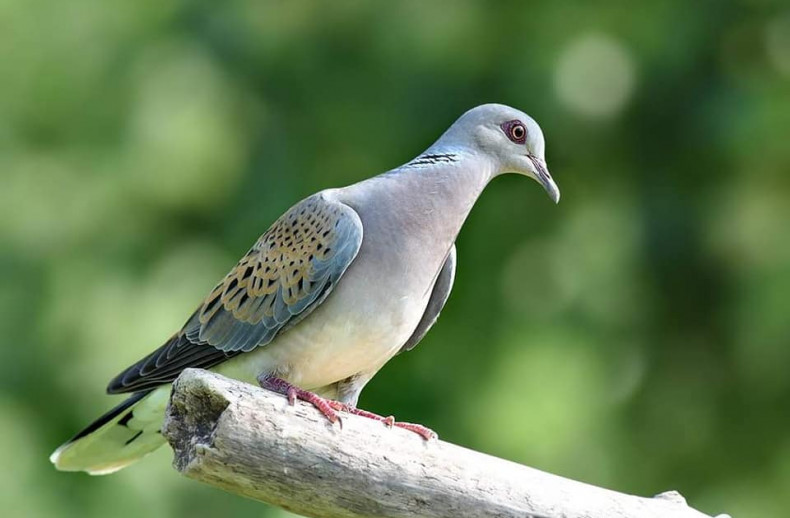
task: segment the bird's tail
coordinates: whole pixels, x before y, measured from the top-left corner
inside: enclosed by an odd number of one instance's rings
[[[50,456],[50,460],[60,471],[85,471],[92,475],[102,475],[115,472],[138,460],[166,442],[160,432],[170,385],[150,391],[137,392],[120,404],[99,418],[70,440],[62,445]]]

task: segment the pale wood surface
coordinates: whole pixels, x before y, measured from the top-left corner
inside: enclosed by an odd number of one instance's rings
[[[302,515],[322,518],[339,517],[467,517],[668,518],[704,518],[708,516],[688,507],[680,495],[670,491],[652,499],[633,496],[577,482],[437,440],[426,441],[415,434],[360,417],[342,414],[344,427],[332,426],[313,406],[300,402],[291,408],[283,396],[201,370],[186,369],[176,381],[163,432],[175,451],[174,466],[187,476],[240,495],[276,505]]]

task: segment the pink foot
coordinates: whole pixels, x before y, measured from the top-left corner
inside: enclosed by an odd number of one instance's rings
[[[341,403],[336,401],[328,400],[329,405],[335,410],[350,413],[382,422],[389,427],[397,427],[409,430],[421,436],[426,440],[430,440],[438,437],[436,433],[428,428],[418,424],[395,421],[394,416],[383,417],[377,414]]]
[[[333,408],[331,404],[336,402],[323,398],[314,393],[299,388],[280,378],[269,376],[258,378],[259,383],[262,388],[286,395],[288,401],[291,406],[295,405],[295,400],[297,399],[311,403],[317,409],[332,423],[339,423],[342,429],[342,421]]]
[[[286,395],[290,405],[294,406],[296,398],[310,403],[318,410],[332,423],[339,423],[342,428],[342,421],[337,412],[344,412],[382,422],[389,427],[397,427],[412,431],[427,440],[436,438],[437,434],[423,425],[401,422],[396,422],[393,416],[386,417],[348,405],[337,401],[324,398],[314,393],[301,389],[282,379],[272,376],[265,376],[258,379],[259,383],[262,388]]]

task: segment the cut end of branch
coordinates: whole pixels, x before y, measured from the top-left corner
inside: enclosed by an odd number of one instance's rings
[[[162,430],[163,435],[168,439],[174,451],[174,465],[179,472],[189,471],[189,465],[207,448],[213,447],[215,432],[221,416],[230,403],[225,394],[217,390],[215,384],[205,377],[205,372],[197,369],[185,369],[174,383]]]

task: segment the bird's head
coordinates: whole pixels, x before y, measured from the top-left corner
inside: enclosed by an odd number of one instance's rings
[[[532,178],[541,184],[554,202],[558,204],[560,197],[560,190],[547,169],[545,158],[545,141],[540,127],[529,115],[508,106],[499,104],[486,104],[471,109],[461,116],[448,130],[443,138],[465,140],[464,144],[492,159],[495,165],[494,175],[509,173],[518,173]]]

